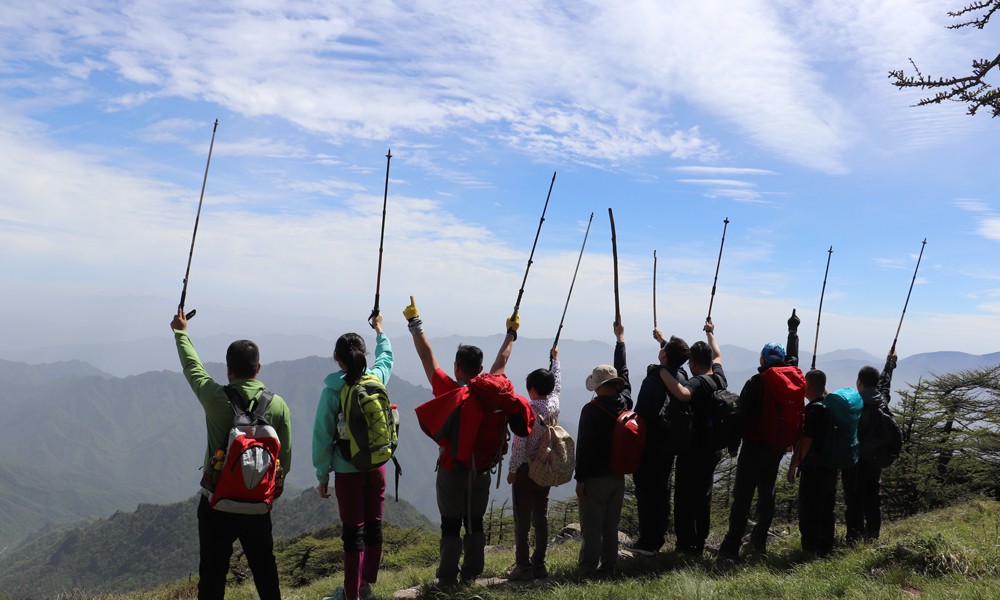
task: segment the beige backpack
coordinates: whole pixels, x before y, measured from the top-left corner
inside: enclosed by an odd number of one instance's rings
[[[542,442],[535,455],[528,462],[528,474],[530,479],[539,486],[547,487],[558,486],[571,480],[575,467],[575,444],[573,439],[567,431],[556,423],[548,424],[538,417],[539,424],[547,430],[543,435]]]

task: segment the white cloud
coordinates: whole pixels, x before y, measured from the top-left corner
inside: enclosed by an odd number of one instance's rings
[[[41,19],[30,20],[19,10],[5,30],[29,41],[5,44],[20,56],[62,67],[68,62],[88,63],[87,69],[110,68],[130,86],[109,102],[124,108],[165,96],[211,101],[248,116],[278,116],[307,130],[333,136],[378,139],[407,134],[448,135],[458,128],[479,128],[483,135],[536,155],[560,154],[585,163],[592,160],[611,162],[661,154],[681,159],[711,159],[720,155],[719,142],[700,132],[697,123],[677,124],[675,98],[723,117],[761,146],[789,161],[825,171],[843,171],[842,156],[855,136],[851,118],[828,92],[781,16],[766,2],[595,3],[561,7],[537,0],[515,6],[486,2],[417,2],[406,6],[356,2],[323,5],[294,1],[275,5],[236,3],[157,2],[95,3],[84,11],[58,5],[45,9]]]
[[[751,188],[756,187],[756,184],[749,182],[739,180],[725,179],[681,179],[677,182],[696,185],[719,186],[724,186],[742,188]]]
[[[990,212],[990,208],[988,204],[978,199],[966,199],[955,199],[954,204],[959,208],[968,212],[980,213],[985,212]]]
[[[755,168],[734,167],[701,166],[689,165],[671,168],[672,170],[687,173],[691,173],[700,175],[729,176],[769,175],[777,174],[771,170]]]

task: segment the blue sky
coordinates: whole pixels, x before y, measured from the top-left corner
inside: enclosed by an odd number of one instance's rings
[[[18,346],[117,341],[162,334],[179,294],[214,118],[219,120],[187,303],[199,309],[199,332],[316,332],[344,321],[364,326],[374,291],[386,148],[393,148],[381,298],[390,333],[404,333],[400,311],[413,293],[433,335],[498,333],[515,300],[553,171],[559,172],[522,303],[523,335],[542,338],[554,335],[590,212],[594,221],[563,336],[610,340],[613,309],[609,206],[614,208],[618,235],[624,324],[631,335],[646,340],[651,329],[652,252],[659,253],[658,318],[666,331],[696,338],[707,308],[724,217],[730,220],[713,313],[721,341],[751,348],[783,335],[783,323],[792,306],[803,316],[802,345],[811,349],[827,247],[833,246],[819,351],[858,347],[880,356],[892,340],[923,238],[929,240],[898,348],[902,355],[935,350],[998,351],[1000,300],[997,122],[984,115],[969,118],[960,104],[912,108],[919,96],[895,90],[886,75],[912,57],[928,75],[962,72],[972,59],[995,55],[991,31],[948,31],[947,3],[924,1],[674,2],[180,2],[5,3],[0,9],[0,272],[8,342]]]

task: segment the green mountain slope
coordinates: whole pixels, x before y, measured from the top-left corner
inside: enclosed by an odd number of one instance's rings
[[[198,546],[196,508],[199,497],[195,496],[183,502],[166,505],[141,504],[135,512],[119,512],[81,527],[47,532],[6,553],[0,567],[0,592],[20,596],[40,596],[78,589],[90,592],[128,591],[153,587],[197,573]],[[291,537],[339,523],[335,498],[324,500],[311,488],[295,497],[279,499],[272,514],[275,537]],[[399,527],[430,527],[428,520],[407,503],[386,501],[384,519]]]

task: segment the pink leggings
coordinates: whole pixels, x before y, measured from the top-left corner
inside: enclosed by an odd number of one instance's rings
[[[382,552],[382,521],[385,491],[385,465],[371,471],[348,473],[335,473],[334,487],[339,509],[340,518],[343,524],[345,595],[348,599],[358,599],[361,583],[370,584],[376,583]]]

